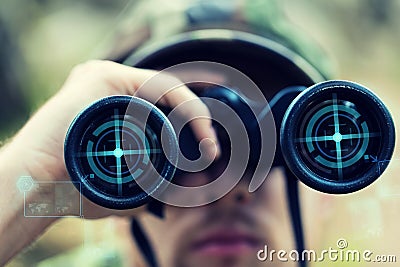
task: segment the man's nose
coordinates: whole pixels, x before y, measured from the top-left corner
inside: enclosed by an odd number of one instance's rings
[[[233,188],[233,189],[220,199],[217,202],[217,204],[224,205],[245,205],[250,203],[252,199],[251,193],[248,190],[248,183],[242,182],[240,182],[240,183]]]

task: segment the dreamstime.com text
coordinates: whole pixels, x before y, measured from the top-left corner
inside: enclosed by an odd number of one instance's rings
[[[262,249],[257,252],[257,258],[261,261],[268,261],[273,262],[277,261],[286,262],[298,262],[302,261],[311,262],[324,262],[328,261],[333,262],[360,262],[383,263],[393,263],[397,262],[397,257],[394,255],[376,255],[372,250],[366,250],[348,249],[348,243],[346,239],[341,238],[336,242],[337,248],[330,247],[319,252],[314,250],[304,250],[300,252],[296,250],[292,250],[288,251],[284,250],[270,250],[266,244],[263,249]]]

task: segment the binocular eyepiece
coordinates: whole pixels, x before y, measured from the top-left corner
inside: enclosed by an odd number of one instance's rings
[[[381,100],[368,89],[358,84],[346,81],[326,81],[307,88],[297,87],[284,90],[270,102],[264,113],[271,113],[275,119],[280,143],[275,156],[283,160],[274,161],[274,165],[285,165],[300,181],[313,188],[322,192],[340,194],[354,192],[367,186],[377,179],[387,167],[392,156],[395,143],[395,133],[394,124],[389,112]],[[134,208],[144,204],[165,190],[176,174],[180,149],[184,147],[190,152],[199,148],[194,146],[193,136],[185,135],[181,138],[167,117],[168,109],[156,106],[142,99],[128,96],[111,96],[97,101],[81,112],[72,123],[65,139],[65,161],[67,169],[72,180],[81,184],[82,194],[95,203],[109,208],[120,209]],[[222,102],[233,110],[242,121],[249,140],[251,161],[257,161],[265,137],[257,125],[264,122],[249,108],[252,104],[228,88],[216,87],[205,92],[203,96]],[[230,150],[229,146],[221,149]]]

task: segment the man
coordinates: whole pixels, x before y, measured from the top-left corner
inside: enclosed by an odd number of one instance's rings
[[[90,61],[74,68],[60,91],[43,106],[27,123],[11,141],[3,147],[0,153],[0,176],[2,180],[0,204],[1,211],[0,224],[0,264],[4,264],[37,237],[57,219],[50,218],[27,218],[23,216],[24,202],[23,196],[15,185],[19,176],[28,175],[39,181],[63,181],[68,179],[63,157],[63,144],[66,132],[74,117],[85,107],[92,102],[106,96],[115,95],[135,95],[153,102],[162,94],[162,101],[172,108],[190,100],[195,103],[188,112],[182,111],[182,116],[187,116],[197,141],[207,140],[202,143],[210,158],[218,157],[220,150],[215,132],[212,127],[208,109],[187,86],[182,86],[170,91],[162,84],[175,83],[177,78],[169,75],[162,76],[164,83],[147,91],[137,89],[157,72],[120,65],[109,61]],[[83,205],[85,218],[103,218],[111,215],[134,216],[144,227],[144,231],[149,238],[160,267],[233,266],[298,266],[297,262],[276,261],[270,262],[261,262],[257,257],[257,252],[267,245],[270,250],[291,250],[297,248],[286,199],[286,180],[281,168],[273,168],[259,189],[253,193],[248,193],[249,174],[245,175],[234,189],[218,200],[207,205],[193,208],[186,208],[169,206],[165,206],[165,218],[160,219],[146,212],[145,207],[124,211],[117,211],[103,208],[85,199]],[[261,74],[267,70],[272,72],[277,62],[263,69],[254,64],[255,60],[246,65],[248,75],[258,83],[264,85],[263,93],[270,96],[287,86],[288,77],[285,72],[266,77]],[[206,171],[190,174],[184,174],[176,178],[182,183],[186,183],[190,186],[206,184],[215,173]],[[194,8],[189,13],[193,28],[202,25],[206,8],[199,14]],[[146,259],[138,259],[134,261],[134,266],[146,266]],[[33,192],[26,196],[27,200],[36,197]],[[293,66],[289,65],[285,70],[290,74]],[[245,62],[245,58],[237,60],[237,64]],[[299,85],[308,85],[310,79]],[[160,66],[150,66],[156,70]],[[143,67],[151,68],[142,62]],[[236,173],[229,173],[233,178]]]

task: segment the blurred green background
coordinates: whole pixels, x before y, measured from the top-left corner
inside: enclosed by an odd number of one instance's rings
[[[72,67],[88,59],[104,57],[116,30],[120,27],[130,10],[135,6],[137,1],[121,0],[1,0],[0,7],[0,140],[6,141],[20,128],[33,112],[60,88]],[[400,91],[398,87],[400,80],[400,1],[394,0],[283,0],[278,2],[282,7],[287,20],[291,22],[295,31],[312,39],[323,48],[331,60],[334,72],[334,78],[352,80],[365,85],[377,93],[384,101],[392,112],[396,125],[399,125],[400,113]],[[312,231],[313,211],[304,211],[306,231],[310,245],[318,244],[324,248],[335,245],[338,238],[345,237],[353,248],[370,249],[383,254],[397,254],[400,262],[400,248],[397,244],[399,233],[397,223],[400,218],[400,187],[397,182],[400,154],[396,147],[395,159],[386,173],[375,185],[359,193],[335,198],[334,213],[324,227],[322,243],[314,242]],[[38,262],[65,252],[84,247],[97,255],[107,251],[107,257],[118,257],[118,248],[122,245],[115,234],[110,234],[114,228],[113,220],[91,221],[84,222],[77,219],[68,219],[60,222],[43,237],[14,260],[8,266],[38,266]],[[324,264],[314,266],[365,266],[365,264],[349,263],[337,265]],[[116,266],[122,263],[117,260],[103,261],[103,266]],[[86,266],[81,258],[76,265],[70,261],[68,266]],[[397,266],[393,263],[386,266]],[[84,257],[86,261],[92,257]],[[92,265],[100,266],[99,262]]]
[[[77,1],[45,0],[35,0],[31,1],[23,0],[1,0],[0,8],[1,85],[0,135],[3,139],[12,135],[41,104],[58,90],[73,66],[88,59],[102,57],[98,51],[104,42],[113,33],[125,10],[134,4],[134,2],[125,0],[102,1],[98,0]]]

